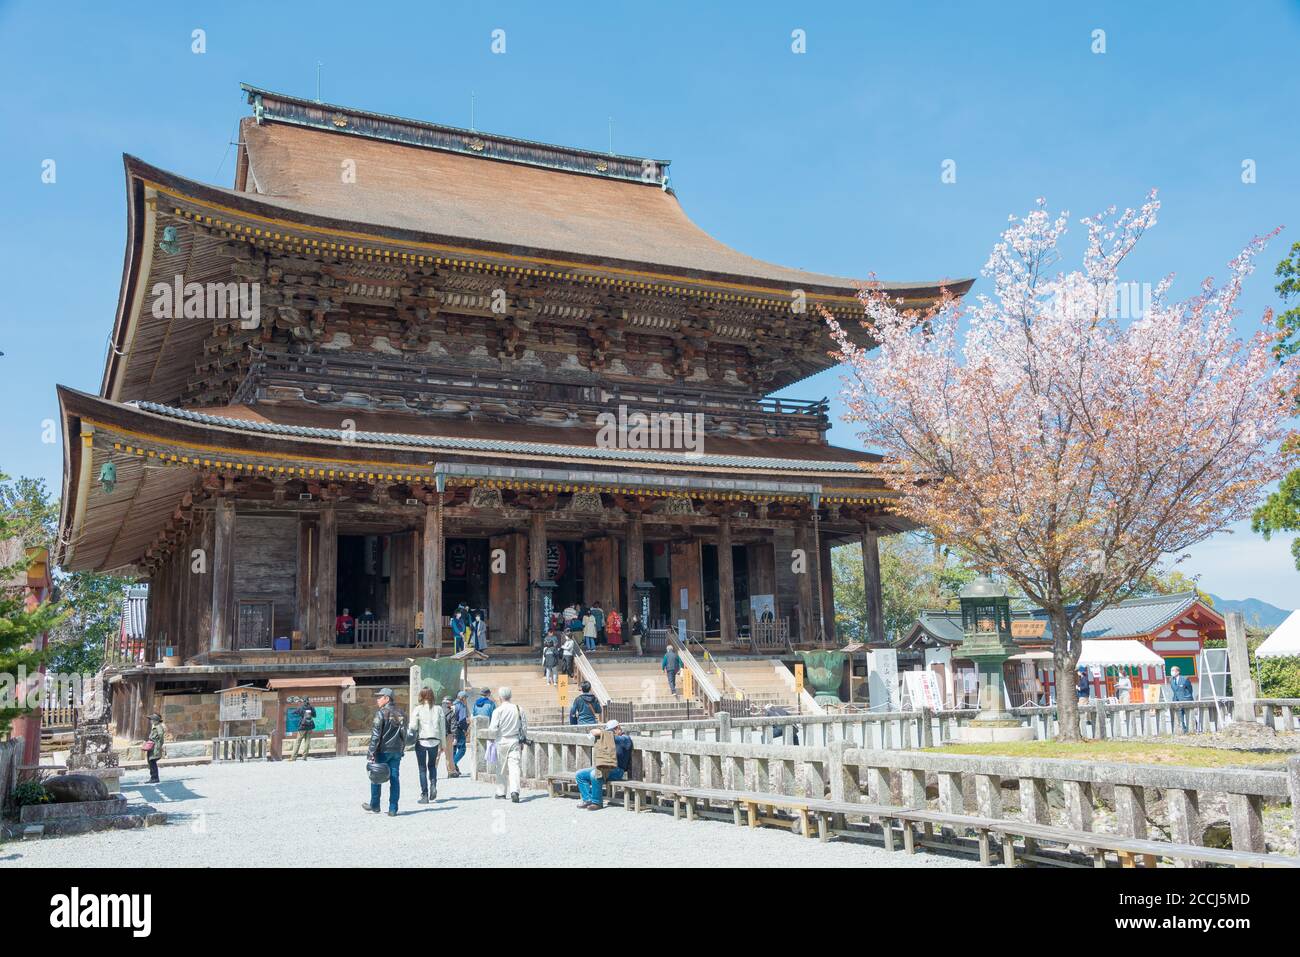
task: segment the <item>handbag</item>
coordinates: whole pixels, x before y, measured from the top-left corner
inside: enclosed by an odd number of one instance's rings
[[[490,765],[498,763],[498,750],[496,740],[489,740],[486,751],[486,763]]]
[[[146,740],[142,745],[142,751],[149,753],[153,751],[155,746],[155,742],[151,740]]]

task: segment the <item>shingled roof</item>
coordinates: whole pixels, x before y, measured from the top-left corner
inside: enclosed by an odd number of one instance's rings
[[[1084,639],[1114,639],[1143,638],[1161,630],[1188,612],[1201,599],[1196,591],[1129,599],[1102,610],[1086,623],[1083,635]],[[923,634],[945,644],[959,644],[963,638],[960,610],[923,610],[909,633],[899,643],[910,643]],[[1051,623],[1043,609],[1033,609],[1013,612],[1013,620],[1041,620],[1047,623],[1043,637],[1034,639],[1033,644],[1051,642]],[[1214,616],[1218,614],[1202,602],[1202,606]]]

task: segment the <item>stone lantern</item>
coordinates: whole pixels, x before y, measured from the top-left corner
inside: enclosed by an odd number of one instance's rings
[[[1004,663],[1017,650],[1012,638],[1010,603],[1005,587],[986,577],[980,577],[967,584],[959,593],[964,639],[954,652],[954,658],[965,658],[974,662],[979,672],[980,710],[976,718],[955,732],[953,740],[969,742],[1032,740],[1035,734],[1004,708]]]

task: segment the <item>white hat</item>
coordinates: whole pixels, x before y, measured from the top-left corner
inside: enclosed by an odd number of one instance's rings
[[[616,720],[611,719],[606,723],[604,727],[606,731],[611,731],[619,727],[620,723]]]

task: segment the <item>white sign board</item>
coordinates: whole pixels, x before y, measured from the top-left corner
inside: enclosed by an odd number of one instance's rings
[[[901,697],[898,678],[897,653],[894,649],[883,649],[868,652],[868,678],[869,706],[871,711],[901,711]]]
[[[909,710],[918,710],[923,707],[933,711],[942,710],[942,701],[936,676],[932,671],[910,671],[902,674],[909,706]]]
[[[240,721],[256,721],[262,718],[262,690],[257,688],[239,688],[220,692],[219,720],[223,722]]]

